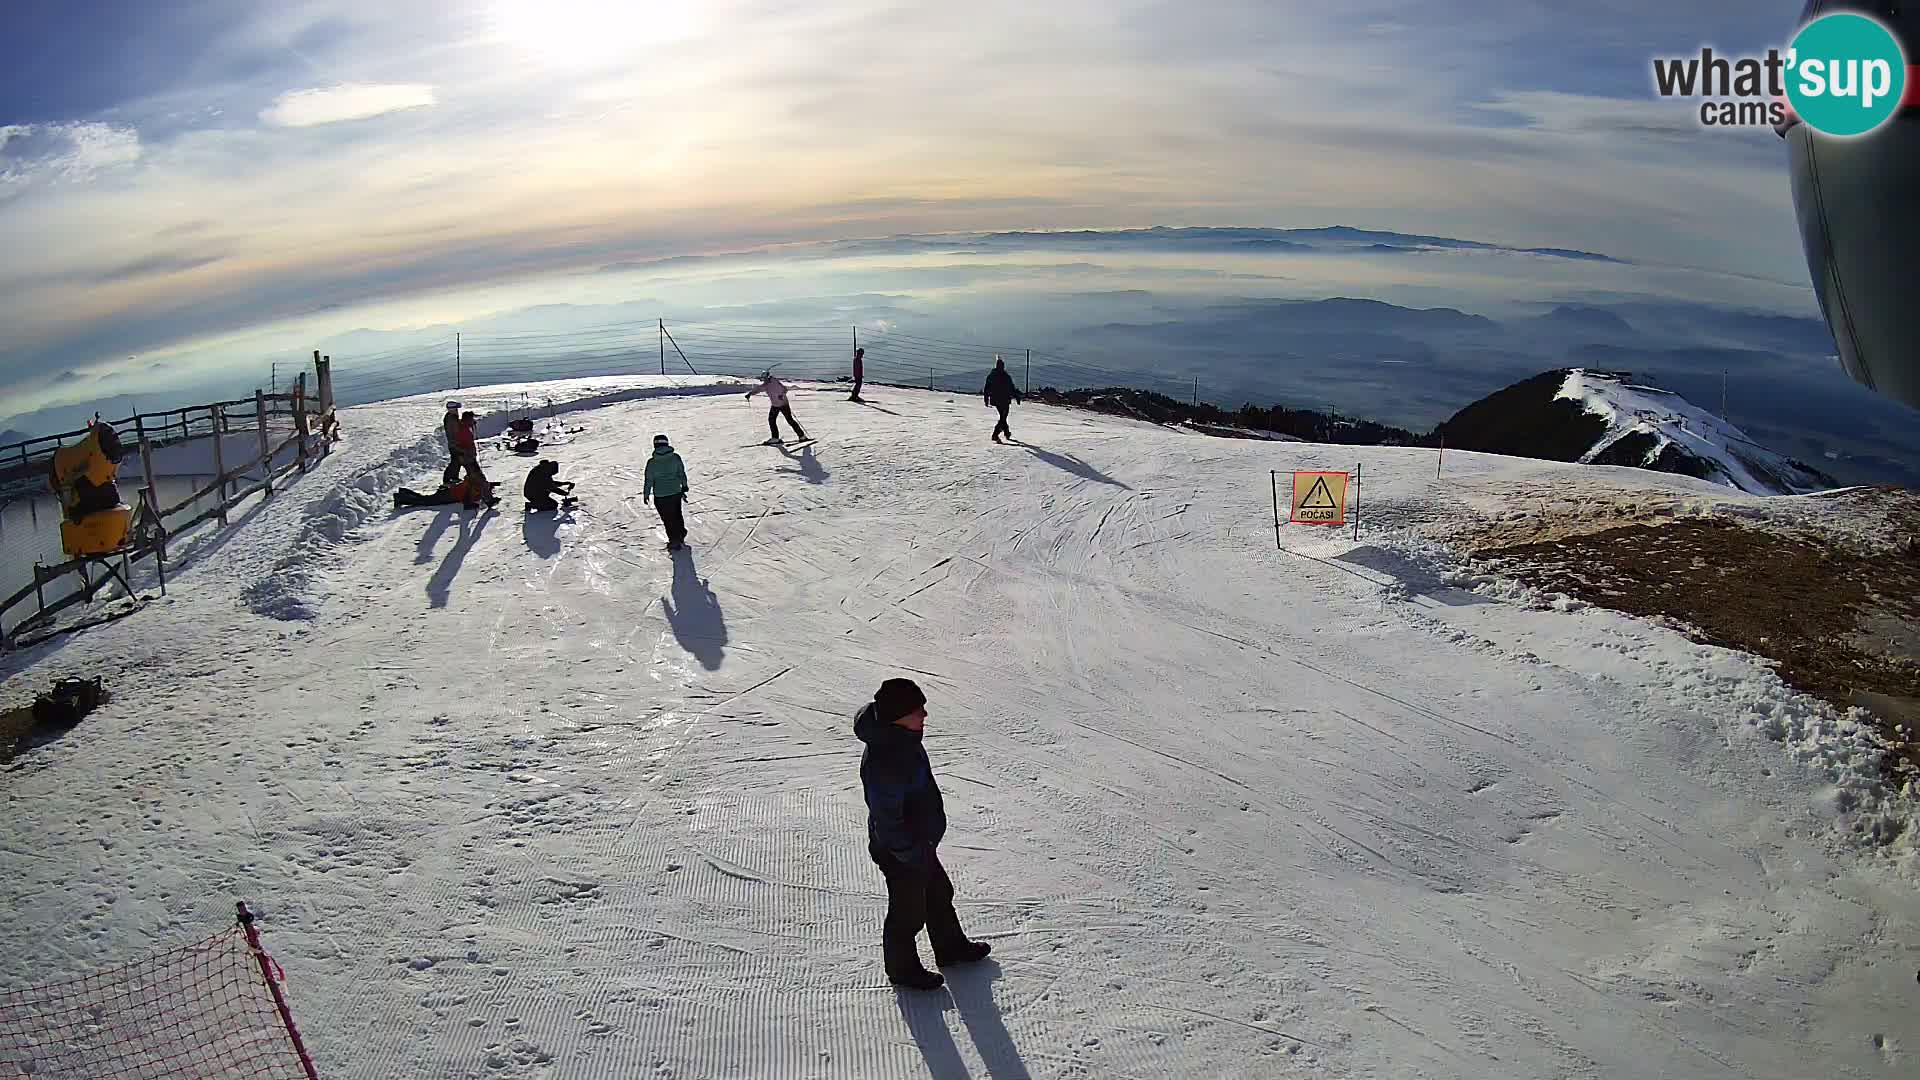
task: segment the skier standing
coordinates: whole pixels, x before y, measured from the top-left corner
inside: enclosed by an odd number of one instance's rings
[[[999,443],[1003,432],[1011,442],[1012,437],[1008,422],[1008,411],[1012,402],[1024,400],[1004,365],[1004,360],[996,354],[996,366],[987,378],[983,392],[986,404],[997,409],[999,414],[999,421],[993,432],[992,440]]]
[[[499,499],[491,494],[492,486],[480,468],[477,460],[476,415],[472,410],[461,413],[454,435],[455,464],[464,469],[468,493],[463,505],[471,509],[483,498],[492,506],[498,504]]]
[[[923,745],[926,697],[910,679],[886,679],[873,699],[855,715],[855,733],[866,745],[859,770],[869,811],[869,853],[886,880],[889,904],[883,930],[884,967],[891,983],[915,989],[936,989],[945,982],[941,975],[924,969],[917,947],[917,934],[925,926],[939,967],[980,961],[991,951],[987,943],[970,941],[961,927],[953,903],[955,889],[936,853],[946,828],[943,801]]]
[[[857,347],[852,356],[854,386],[849,400],[855,402],[861,402],[860,392],[863,381],[864,366],[863,362],[864,354],[864,347]]]
[[[654,438],[654,451],[646,466],[642,502],[652,501],[660,516],[667,535],[669,551],[684,548],[686,532],[683,515],[683,505],[688,486],[683,462],[670,443],[667,434],[657,434]]]
[[[461,463],[458,451],[460,415],[461,402],[449,401],[446,406],[447,410],[443,418],[443,426],[448,451],[449,461],[443,473],[443,486],[450,486],[458,479]]]
[[[760,384],[746,394],[748,401],[757,393],[766,392],[770,401],[768,419],[770,435],[767,445],[775,445],[781,443],[777,423],[778,417],[784,415],[799,440],[805,441],[807,437],[792,412],[788,399],[788,388],[769,371],[762,372]]]

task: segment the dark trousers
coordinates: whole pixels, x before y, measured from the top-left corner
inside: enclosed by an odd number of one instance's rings
[[[929,865],[916,870],[901,865],[887,853],[870,848],[870,855],[886,877],[889,905],[883,928],[883,951],[888,974],[921,968],[915,939],[922,928],[926,929],[936,960],[951,955],[968,943],[954,908],[954,886],[933,849],[923,850]]]
[[[683,517],[683,507],[684,493],[679,494],[655,496],[654,501],[666,532],[670,544],[682,544],[686,537],[686,530]]]
[[[854,383],[852,392],[850,396],[850,400],[858,400],[863,383],[863,372],[857,368],[854,374]]]
[[[459,453],[450,453],[450,459],[443,473],[443,486],[451,487],[458,479],[462,465],[462,461]]]
[[[792,414],[790,402],[770,407],[768,418],[770,433],[770,437],[777,440],[779,436],[777,421],[779,417],[784,416],[798,438],[805,438],[804,432]]]
[[[541,494],[530,498],[527,503],[529,511],[536,512],[557,511],[559,507],[551,494]]]
[[[997,409],[999,416],[999,421],[993,432],[994,437],[997,438],[1003,434],[1011,439],[1011,432],[1008,426],[1008,415],[1011,402],[998,402],[993,405]]]

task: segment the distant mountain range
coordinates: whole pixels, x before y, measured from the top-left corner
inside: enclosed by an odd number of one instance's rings
[[[1630,373],[1574,369],[1552,370],[1514,384],[1473,403],[1436,428],[1431,438],[1450,448],[1582,463],[1625,466],[1689,475],[1760,495],[1795,494],[1834,488],[1841,485],[1824,472],[1773,451],[1748,438],[1743,431],[1670,391],[1634,382]]]
[[[1604,254],[1560,248],[1523,248],[1463,239],[1336,226],[1306,229],[1159,226],[1142,229],[1055,231],[1015,231],[969,234],[916,235],[821,244],[820,249],[832,255],[869,254],[910,251],[975,252],[986,250],[1038,250],[1061,249],[1086,251],[1169,250],[1219,252],[1264,252],[1298,254],[1412,254],[1441,251],[1489,251],[1611,263],[1626,262]],[[610,271],[636,268],[634,263],[615,263],[603,268]]]
[[[1737,428],[1669,391],[1634,382],[1630,373],[1557,368],[1525,379],[1474,402],[1427,434],[1318,410],[1248,407],[1230,412],[1208,404],[1184,402],[1155,392],[1121,388],[1034,391],[1031,398],[1233,437],[1282,438],[1350,445],[1423,445],[1538,459],[1631,467],[1693,476],[1757,495],[1784,495],[1831,489],[1842,485],[1826,473],[1760,445]]]

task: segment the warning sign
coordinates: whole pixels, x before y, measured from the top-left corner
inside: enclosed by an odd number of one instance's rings
[[[1325,525],[1345,525],[1346,491],[1349,474],[1345,472],[1297,471],[1293,474],[1294,484],[1291,523]]]

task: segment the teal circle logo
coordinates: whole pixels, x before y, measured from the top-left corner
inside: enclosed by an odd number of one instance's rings
[[[1816,131],[1831,136],[1849,137],[1873,132],[1896,113],[1905,92],[1906,62],[1898,41],[1884,25],[1868,16],[1852,13],[1835,13],[1808,22],[1793,39],[1788,58],[1788,100],[1801,119]]]

